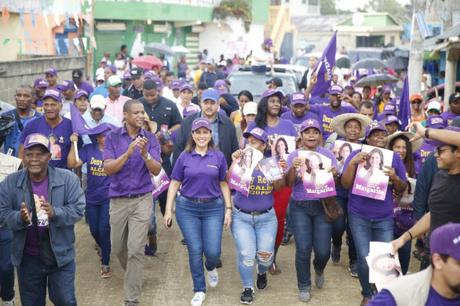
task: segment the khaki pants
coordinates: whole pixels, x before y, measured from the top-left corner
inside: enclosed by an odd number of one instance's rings
[[[147,241],[147,234],[152,213],[152,205],[153,201],[151,193],[149,193],[137,198],[112,198],[110,201],[110,215],[111,235],[112,251],[118,258],[122,267],[125,270],[124,281],[125,302],[139,302],[143,281],[144,259],[144,247]]]

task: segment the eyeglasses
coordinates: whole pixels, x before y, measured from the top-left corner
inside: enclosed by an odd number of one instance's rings
[[[422,101],[418,100],[415,100],[410,103],[412,104],[422,104]]]
[[[436,156],[439,156],[444,152],[448,150],[449,150],[449,148],[445,148],[437,147],[436,150]]]

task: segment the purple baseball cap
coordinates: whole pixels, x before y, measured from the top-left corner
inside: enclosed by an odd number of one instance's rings
[[[198,118],[194,120],[192,124],[192,133],[200,128],[205,128],[211,131],[211,124],[209,120],[205,118]]]
[[[125,72],[123,75],[123,79],[126,80],[132,80],[132,76],[130,72]]]
[[[157,86],[157,90],[160,91],[163,89],[164,85],[160,77],[159,77],[155,75],[153,76],[152,76],[151,80],[155,82]],[[146,78],[144,79],[148,79],[147,76],[143,76]]]
[[[178,80],[173,80],[175,81],[172,81],[171,85],[171,89],[174,90],[180,90],[181,88],[182,83]]]
[[[145,71],[144,74],[144,79],[149,79],[154,80],[154,78],[159,78],[154,72],[149,70],[150,71]],[[163,87],[163,86],[164,85],[160,86]]]
[[[441,146],[449,145],[448,143],[444,143],[444,142],[431,139],[429,139],[429,143],[434,146],[437,147],[443,147]],[[444,129],[445,130],[447,130],[457,132],[459,137],[460,137],[460,127],[450,126],[449,126]]]
[[[447,126],[446,122],[442,116],[438,115],[431,115],[426,121],[426,127],[429,128],[439,129],[443,129]]]
[[[401,125],[401,123],[398,117],[394,115],[387,115],[384,120],[384,124],[387,125],[388,125],[395,122],[399,124],[397,125]]]
[[[39,78],[34,81],[34,87],[37,88],[47,88],[49,84],[48,83],[46,80]]]
[[[46,74],[57,76],[57,70],[54,68],[49,68],[45,70],[45,75],[48,75]]]
[[[62,95],[60,91],[56,89],[52,88],[50,88],[46,90],[44,96],[43,95],[43,100],[47,99],[45,98],[50,98],[60,103],[62,103]]]
[[[447,255],[453,258],[458,261],[460,261],[460,223],[448,223],[437,228],[431,233],[430,244],[430,248],[431,254],[438,253],[438,254]]]
[[[382,123],[379,122],[374,120],[366,127],[365,138],[367,138],[375,131],[383,131],[386,133],[388,133],[385,127]]]
[[[391,88],[389,86],[385,86],[383,89],[383,93],[391,93]]]
[[[304,93],[300,92],[296,92],[291,95],[291,105],[302,104],[302,105],[306,105],[307,103],[307,101]]]
[[[24,149],[28,149],[34,146],[39,145],[43,146],[49,153],[50,151],[50,142],[48,138],[44,135],[39,133],[32,133],[27,136],[24,142]]]
[[[388,103],[384,105],[384,107],[383,114],[388,115],[395,115],[396,113],[396,109],[397,111],[396,105],[393,103]]]
[[[62,83],[57,86],[58,90],[63,91],[75,89],[75,86],[73,81],[68,80],[64,80]]]
[[[89,96],[88,92],[84,90],[80,89],[76,92],[76,93],[74,97],[74,99],[78,99],[82,97],[84,97],[88,98]]]
[[[317,120],[313,118],[310,118],[301,123],[300,132],[302,132],[310,128],[314,128],[321,132],[322,134],[322,129],[321,125],[318,120]]]
[[[180,93],[181,92],[188,90],[192,92],[193,94],[194,90],[193,92],[193,87],[189,84],[185,83],[187,84],[183,84],[180,89]]]
[[[258,127],[255,127],[249,131],[245,132],[243,135],[244,138],[249,138],[249,136],[252,136],[261,141],[265,144],[268,141],[268,137],[265,131],[262,129]]]
[[[192,105],[189,105],[185,107],[182,113],[183,113],[183,117],[185,118],[193,114],[198,112],[197,108]]]
[[[328,93],[330,95],[338,95],[342,94],[343,90],[343,88],[341,86],[337,85],[333,85],[329,88]]]
[[[210,100],[216,102],[219,100],[220,94],[218,90],[210,88],[212,89],[203,90],[201,101]]]
[[[270,38],[268,38],[264,40],[263,44],[268,46],[271,47],[273,46],[273,40]]]
[[[265,91],[263,93],[261,98],[266,98],[277,95],[281,100],[284,96],[284,94],[280,89],[276,88],[278,89],[268,89]]]

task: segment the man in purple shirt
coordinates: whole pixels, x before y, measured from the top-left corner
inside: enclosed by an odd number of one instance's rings
[[[312,112],[307,110],[307,100],[304,93],[300,92],[296,92],[291,95],[291,110],[281,114],[280,118],[291,121],[296,129],[299,133],[301,124],[307,119],[312,118],[320,121],[318,115]]]
[[[72,71],[72,79],[77,89],[81,89],[86,91],[90,96],[94,89],[92,85],[85,81],[83,81],[83,73],[81,69],[76,69]]]
[[[106,137],[104,152],[104,169],[107,175],[112,176],[109,190],[110,204],[110,216],[112,251],[118,258],[125,273],[124,280],[125,306],[138,305],[143,281],[144,257],[144,247],[152,213],[152,196],[153,186],[151,180],[151,175],[158,175],[161,169],[160,146],[155,136],[143,129],[145,112],[143,104],[137,100],[129,100],[123,106],[124,126],[113,131]]]
[[[460,116],[460,92],[456,92],[458,93],[454,93],[449,96],[449,110],[442,113],[441,115],[446,122],[449,127],[452,123],[453,119]]]
[[[460,223],[450,223],[440,227],[432,232],[430,241],[431,261],[431,267],[414,274],[410,274],[397,279],[385,286],[383,290],[371,301],[366,305],[370,306],[425,305],[431,306],[438,305],[460,305]]]

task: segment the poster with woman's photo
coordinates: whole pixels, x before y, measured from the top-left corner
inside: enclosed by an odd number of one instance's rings
[[[272,158],[266,158],[260,161],[258,165],[261,171],[268,180],[272,182],[283,178],[283,172],[279,165],[279,164],[275,157],[270,157]]]
[[[247,146],[242,152],[240,157],[232,163],[229,171],[229,175],[228,184],[230,188],[240,192],[244,195],[248,197],[252,174],[254,169],[263,157],[263,155],[260,151],[249,146]]]
[[[309,151],[299,151],[299,157],[303,160],[302,165],[300,168],[300,174],[307,194],[319,198],[324,198],[337,195],[333,175],[331,171],[332,163],[331,159],[317,152]]]
[[[363,145],[362,152],[368,153],[368,157],[366,161],[362,162],[358,165],[352,191],[353,194],[379,200],[383,200],[385,199],[389,181],[389,177],[384,173],[385,167],[392,167],[393,151],[388,150],[367,145]]]
[[[353,143],[342,140],[337,140],[334,142],[334,146],[332,151],[334,154],[337,160],[338,164],[338,170],[341,174],[342,173],[345,161],[346,161],[348,157],[351,153],[353,151],[361,149],[362,145],[363,144],[357,143]]]
[[[369,268],[369,282],[375,284],[378,290],[380,290],[386,285],[392,282],[397,278],[402,276],[402,273],[398,255],[398,253],[392,255],[392,248],[391,243],[383,242],[371,241],[369,247],[369,254],[366,258]]]
[[[157,176],[153,176],[152,179],[153,188],[152,195],[154,199],[158,198],[159,195],[163,192],[168,189],[170,183],[170,179],[162,167],[160,172]]]
[[[295,150],[296,146],[295,138],[294,136],[276,135],[270,135],[269,138],[269,146],[271,150],[272,156],[272,157],[276,157],[277,161],[282,160],[287,160],[289,154]]]

